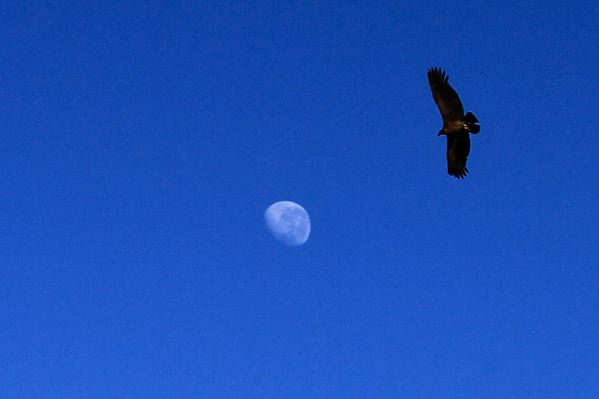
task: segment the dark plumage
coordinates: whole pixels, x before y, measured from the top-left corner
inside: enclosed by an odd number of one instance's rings
[[[466,164],[470,149],[470,134],[476,134],[481,130],[478,124],[478,120],[470,111],[464,115],[464,109],[461,101],[457,93],[448,82],[449,77],[442,69],[434,67],[428,70],[427,74],[433,97],[440,111],[443,121],[443,127],[438,133],[438,135],[447,135],[447,151],[448,173],[457,178],[463,178],[467,175],[468,171]]]

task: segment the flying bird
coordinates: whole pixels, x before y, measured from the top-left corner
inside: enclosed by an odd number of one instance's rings
[[[475,134],[479,133],[480,129],[476,116],[470,112],[464,114],[464,109],[461,101],[457,93],[448,82],[449,76],[440,68],[434,67],[429,69],[427,74],[433,97],[440,111],[443,122],[443,128],[438,132],[438,136],[443,135],[447,135],[447,152],[448,174],[460,179],[464,178],[467,174],[468,170],[466,166],[467,158],[470,152],[470,133]]]

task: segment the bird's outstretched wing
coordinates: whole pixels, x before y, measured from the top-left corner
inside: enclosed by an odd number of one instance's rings
[[[464,116],[464,109],[461,101],[457,93],[448,82],[449,77],[442,69],[434,67],[429,69],[427,75],[434,99],[439,109],[443,119],[443,121],[452,120],[456,121],[461,120]]]
[[[466,165],[468,156],[470,151],[470,141],[469,132],[451,135],[447,135],[447,151],[448,173],[457,178],[464,178],[468,172]]]

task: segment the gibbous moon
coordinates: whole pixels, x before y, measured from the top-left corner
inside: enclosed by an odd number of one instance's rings
[[[298,246],[304,244],[308,238],[310,233],[310,222],[309,215],[303,207],[296,203],[289,201],[280,201],[269,206],[264,215],[267,227],[275,238],[286,245],[291,246]]]

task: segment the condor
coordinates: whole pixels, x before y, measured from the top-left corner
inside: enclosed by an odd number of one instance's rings
[[[435,67],[429,69],[427,74],[433,97],[440,111],[443,122],[443,128],[438,132],[438,136],[443,135],[447,135],[447,152],[448,174],[460,179],[464,178],[469,172],[466,166],[468,156],[470,152],[470,134],[477,134],[480,130],[477,119],[473,113],[469,112],[464,115],[464,109],[461,101],[457,93],[448,82],[449,78],[443,70]]]

